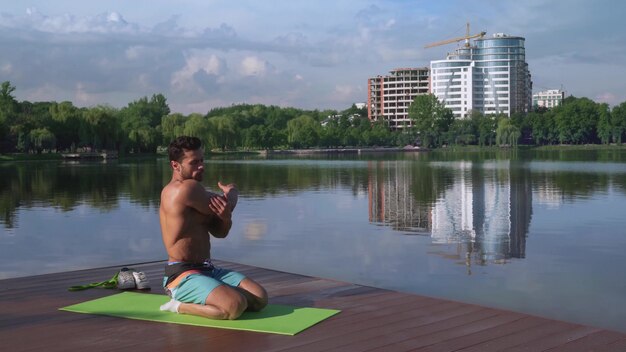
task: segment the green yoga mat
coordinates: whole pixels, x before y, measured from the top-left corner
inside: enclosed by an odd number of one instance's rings
[[[167,302],[170,298],[164,295],[129,292],[121,293],[65,307],[59,309],[61,310],[80,313],[95,314],[134,319],[179,324],[250,331],[290,335],[294,335],[340,312],[339,310],[312,308],[306,308],[282,305],[269,305],[260,312],[246,312],[236,320],[213,320],[201,317],[160,311],[159,306]]]

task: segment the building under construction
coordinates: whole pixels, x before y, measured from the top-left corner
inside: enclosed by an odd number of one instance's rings
[[[420,68],[399,68],[392,70],[388,76],[378,76],[368,79],[368,99],[367,104],[369,121],[380,121],[384,120],[388,122],[390,128],[396,130],[411,127],[411,121],[408,115],[409,106],[417,95],[429,93],[429,67],[422,67]]]
[[[467,36],[430,44],[426,48],[465,40],[464,44],[448,55],[445,60],[431,61],[431,91],[444,105],[452,110],[456,118],[466,118],[472,110],[487,114],[504,114],[508,116],[517,112],[528,112],[532,107],[532,84],[531,77],[525,58],[525,41],[524,37],[510,36],[500,33],[495,34],[491,37],[485,37],[485,31],[475,35],[469,35],[469,24]],[[472,44],[469,39],[474,39]]]
[[[456,118],[466,118],[473,110],[485,114],[504,114],[508,116],[517,112],[528,112],[532,107],[532,82],[525,56],[525,38],[498,33],[486,38],[486,32],[470,35],[468,23],[465,36],[428,44],[426,48],[461,42],[464,42],[444,59],[430,62],[430,67],[412,68],[400,68],[392,70],[388,76],[378,76],[368,79],[368,116],[371,121],[387,121],[390,128],[396,130],[412,126],[408,113],[409,107],[417,95],[432,93],[447,107],[451,109]]]

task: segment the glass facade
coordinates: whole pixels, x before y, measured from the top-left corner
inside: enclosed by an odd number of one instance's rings
[[[432,86],[438,88],[431,90],[446,106],[452,108],[456,117],[463,118],[469,115],[469,111],[476,110],[485,113],[504,113],[508,115],[517,112],[526,112],[531,109],[532,95],[532,85],[531,78],[525,58],[524,38],[497,34],[492,37],[478,39],[473,42],[473,46],[459,48],[447,56],[446,60],[431,61],[431,74]],[[469,98],[462,97],[459,101],[457,96],[449,93],[458,91],[467,92]]]

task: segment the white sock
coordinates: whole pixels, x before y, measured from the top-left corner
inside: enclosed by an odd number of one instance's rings
[[[180,307],[181,302],[173,299],[170,300],[170,301],[160,306],[160,310],[163,311],[168,311],[178,313],[179,305]]]

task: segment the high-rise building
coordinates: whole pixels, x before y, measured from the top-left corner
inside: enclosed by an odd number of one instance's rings
[[[388,121],[389,127],[395,130],[411,126],[411,121],[408,115],[409,106],[417,95],[429,93],[429,71],[428,67],[422,67],[420,68],[399,68],[392,70],[388,76],[378,76],[368,79],[368,100],[367,104],[368,112],[368,118],[372,121]]]
[[[553,89],[551,90],[547,90],[536,93],[532,96],[533,107],[538,107],[553,108],[562,104],[565,96],[564,92],[558,89]]]
[[[474,40],[472,44],[457,48],[454,52],[448,54],[445,60],[431,61],[431,92],[447,107],[451,109],[457,118],[466,118],[472,110],[487,114],[503,113],[509,116],[516,112],[528,112],[531,107],[532,82],[525,56],[524,38],[497,33],[490,38],[484,37]]]

